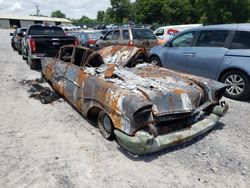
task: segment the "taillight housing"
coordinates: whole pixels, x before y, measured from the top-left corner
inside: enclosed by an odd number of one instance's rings
[[[86,42],[89,44],[96,44],[96,40],[91,39]]]
[[[79,42],[76,38],[74,41],[74,45],[76,45],[76,47],[79,43]]]
[[[131,40],[128,42],[128,46],[133,46],[134,45],[133,40]]]
[[[35,40],[31,38],[30,40],[29,38],[29,41],[31,52],[36,52],[36,44]]]

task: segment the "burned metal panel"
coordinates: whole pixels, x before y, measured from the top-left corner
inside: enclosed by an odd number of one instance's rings
[[[92,52],[87,49],[83,60],[82,67],[75,66],[73,63],[64,63],[59,60],[53,60],[46,64],[47,68],[42,68],[46,78],[51,81],[54,89],[66,97],[68,101],[76,107],[82,114],[86,116],[88,110],[95,106],[100,108],[107,112],[111,118],[115,127],[129,135],[134,135],[136,131],[143,128],[147,128],[147,123],[159,123],[156,121],[164,119],[158,117],[172,116],[172,119],[185,118],[195,113],[200,113],[196,110],[209,99],[206,97],[214,98],[215,91],[225,86],[219,85],[217,88],[213,82],[208,80],[205,84],[198,84],[201,82],[197,78],[167,70],[147,63],[141,63],[132,68],[125,67],[135,60],[138,56],[144,54],[143,49],[132,47],[111,46],[103,49],[98,52]],[[150,108],[154,116],[150,118],[145,116],[145,121],[135,122],[134,113],[145,107]],[[215,100],[215,104],[221,97]],[[209,107],[211,103],[203,108]],[[48,71],[49,68],[53,71]],[[166,117],[165,121],[169,120]]]
[[[200,88],[193,82],[182,77],[177,75],[173,75],[165,70],[159,71],[163,77],[159,78],[159,74],[157,74],[157,78],[154,77],[154,75],[148,75],[149,70],[153,72],[160,69],[154,66],[150,66],[151,69],[147,68],[146,70],[134,68],[135,69],[121,68],[122,67],[116,68],[113,74],[120,78],[123,81],[118,84],[134,93],[139,94],[138,96],[142,96],[148,99],[148,101],[154,104],[154,111],[155,115],[159,115],[175,113],[182,113],[191,112],[195,110],[198,106],[202,99],[203,95]],[[143,76],[142,78],[141,73]]]
[[[147,56],[144,49],[131,46],[122,46],[116,45],[118,46],[110,46],[102,49],[98,52],[102,57],[105,64],[119,64],[119,65],[124,67],[127,66],[131,66],[133,65],[128,65],[135,62],[139,58],[143,59],[145,62]]]

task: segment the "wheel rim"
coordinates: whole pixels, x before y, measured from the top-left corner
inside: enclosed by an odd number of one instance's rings
[[[225,81],[226,82],[224,83],[229,85],[227,89],[225,90],[231,95],[239,95],[244,91],[245,87],[245,83],[244,79],[239,75],[237,74],[233,74],[229,76],[228,76]]]
[[[153,58],[152,57],[151,62],[152,64],[160,66],[159,65],[159,61],[157,59]]]
[[[113,126],[112,122],[108,115],[104,112],[100,112],[102,113],[99,116],[99,127],[103,136],[107,139],[109,139],[110,138],[112,134],[112,130]]]
[[[103,125],[105,129],[108,133],[111,133],[111,122],[108,116],[105,114],[103,118]]]

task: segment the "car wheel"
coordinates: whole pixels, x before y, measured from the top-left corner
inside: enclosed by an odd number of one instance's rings
[[[28,58],[24,55],[24,51],[22,49],[22,59],[24,60],[28,60]]]
[[[22,52],[19,48],[18,50],[18,54],[21,55],[22,55]]]
[[[162,66],[161,62],[159,58],[155,56],[152,56],[150,59],[150,61],[151,63],[156,65],[162,67]]]
[[[40,61],[38,60],[30,60],[29,61],[28,60],[29,64],[31,70],[36,70],[40,68],[41,66]]]
[[[232,70],[227,72],[222,76],[220,81],[228,85],[228,86],[224,95],[229,98],[235,99],[238,100],[242,100],[246,99],[250,97],[250,79],[248,75],[244,72],[239,70]]]
[[[14,44],[12,43],[11,42],[11,47],[12,47],[15,52],[16,50],[16,48]]]
[[[114,137],[114,127],[112,122],[110,118],[106,112],[102,111],[101,111],[98,116],[98,126],[102,135],[105,139],[112,140]]]

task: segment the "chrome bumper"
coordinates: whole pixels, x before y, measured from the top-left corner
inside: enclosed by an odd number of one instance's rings
[[[227,105],[222,106],[216,105],[211,114],[204,119],[192,125],[191,127],[162,135],[154,137],[147,132],[142,130],[136,132],[135,136],[130,136],[116,129],[114,132],[118,141],[120,145],[133,154],[140,155],[155,152],[163,149],[168,147],[183,143],[189,141],[202,134],[212,129],[216,124],[220,118],[225,114],[228,109]]]

